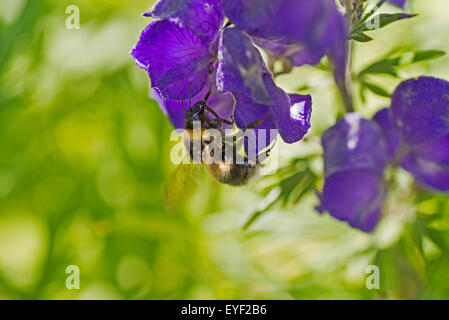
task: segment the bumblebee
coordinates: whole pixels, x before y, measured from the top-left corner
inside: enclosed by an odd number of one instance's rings
[[[263,156],[257,155],[256,161],[251,162],[246,154],[241,161],[237,161],[237,156],[238,152],[237,147],[240,143],[235,139],[231,142],[227,139],[222,125],[225,124],[230,125],[234,124],[234,120],[231,115],[231,120],[222,119],[207,103],[211,93],[210,88],[204,99],[191,106],[191,101],[189,98],[189,105],[188,109],[183,109],[186,113],[186,134],[185,141],[191,160],[201,163],[206,166],[212,177],[221,183],[233,186],[243,186],[247,184],[251,178],[255,176],[258,168],[263,160],[269,155],[270,150],[265,151]],[[220,132],[221,141],[217,142],[219,146],[218,150],[221,155],[220,161],[205,163],[204,158],[213,158],[215,150],[210,150],[210,144],[214,141],[214,137],[210,135],[210,129],[214,129]],[[246,128],[242,129],[242,133],[249,129],[258,127],[267,117],[267,115],[262,119],[258,120],[248,125]],[[194,125],[195,121],[201,124],[201,134],[195,136],[194,131]],[[226,150],[230,150],[231,158],[226,157]],[[213,117],[212,119],[207,115],[206,111],[210,113]],[[195,141],[197,146],[202,146],[195,149]],[[201,139],[201,141],[196,140]]]
[[[236,187],[247,185],[251,178],[255,177],[262,161],[268,157],[271,149],[269,149],[261,155],[257,155],[255,161],[250,161],[247,155],[243,155],[237,162],[238,152],[238,147],[242,143],[237,136],[233,136],[232,139],[227,139],[223,125],[234,125],[234,120],[231,115],[231,120],[222,119],[207,103],[211,93],[210,88],[204,99],[197,102],[192,106],[189,93],[189,105],[187,109],[184,108],[184,102],[181,102],[185,115],[185,123],[184,142],[188,151],[188,155],[194,164],[180,164],[166,187],[166,197],[173,193],[173,190],[179,189],[180,184],[186,190],[193,189],[189,184],[195,183],[195,176],[198,175],[201,167],[206,167],[211,176],[217,181],[224,184]],[[258,120],[250,124],[245,128],[241,129],[240,133],[245,133],[246,130],[256,128],[266,119],[267,115],[262,119]],[[211,129],[216,130],[220,133],[221,141],[215,141],[215,136],[210,134]],[[208,159],[213,159],[217,150],[219,153],[219,157],[218,161],[205,161]],[[199,129],[199,134],[194,129]],[[200,128],[194,126],[200,124]],[[233,156],[228,158],[228,154]],[[231,152],[227,153],[226,150]]]

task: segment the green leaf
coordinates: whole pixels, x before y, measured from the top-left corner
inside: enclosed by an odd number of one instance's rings
[[[401,20],[415,17],[418,14],[416,14],[394,13],[396,14],[381,14],[375,17],[374,18],[374,19],[378,18],[379,20],[380,25],[378,29],[382,28],[394,22]]]
[[[297,204],[308,192],[312,190],[317,180],[317,177],[309,167],[309,160],[315,157],[315,154],[307,157],[294,159],[291,162],[288,166],[281,168],[275,176],[276,182],[272,184],[264,190],[265,197],[261,203],[260,207],[252,214],[242,228],[242,230],[247,230],[264,214],[268,211],[276,204],[280,202],[283,207],[287,206],[289,204]]]
[[[374,17],[370,17],[365,20],[357,24],[351,29],[350,36],[351,39],[354,39],[354,37],[358,37],[359,34],[367,31],[371,31],[378,30],[394,22],[410,18],[417,16],[417,14],[412,14],[398,13],[390,14],[384,13],[386,14],[380,14]]]
[[[440,58],[446,54],[444,51],[436,50],[424,50],[422,51],[412,51],[406,52],[394,58],[383,58],[382,60],[375,62],[367,67],[359,73],[359,78],[360,78],[367,74],[387,74],[396,77],[397,75],[397,68],[401,66],[405,66],[424,61]]]
[[[249,229],[262,215],[268,211],[280,200],[281,196],[281,192],[278,188],[274,188],[263,200],[263,207],[253,213],[244,225],[243,224],[242,230],[245,231]]]
[[[351,39],[352,39],[359,42],[368,42],[372,40],[374,40],[373,39],[364,33],[360,31],[360,32],[355,33],[351,35]]]
[[[388,74],[393,76],[397,76],[396,68],[399,64],[400,62],[400,58],[395,58],[393,59],[385,59],[374,63],[366,68],[362,71],[360,72],[359,77],[364,75],[367,74],[374,74],[372,73],[381,74]]]
[[[365,87],[368,89],[378,96],[387,97],[389,98],[391,95],[387,90],[377,85],[371,83],[365,82],[367,81],[362,81],[361,85]]]
[[[411,64],[423,61],[426,61],[439,58],[447,54],[443,51],[437,50],[426,50],[424,51],[420,51],[412,52],[413,56],[412,59],[407,62],[405,61],[400,61],[404,63],[400,63],[402,64]]]
[[[364,104],[366,103],[365,88],[364,86],[360,85],[359,92],[359,96],[362,103]]]
[[[361,1],[361,2],[362,5],[367,4],[363,7],[365,8],[362,10],[362,17],[358,23],[357,26],[359,26],[363,24],[367,20],[371,17],[382,7],[385,2],[385,0],[379,0],[375,6],[374,7],[370,7],[369,3],[366,3],[369,1]],[[368,11],[369,7],[372,10]]]

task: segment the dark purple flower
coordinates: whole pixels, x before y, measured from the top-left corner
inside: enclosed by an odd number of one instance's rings
[[[132,54],[139,66],[148,71],[152,86],[163,109],[177,128],[184,127],[184,112],[181,107],[180,100],[187,100],[191,86],[192,103],[204,98],[208,89],[212,87],[212,97],[207,103],[224,118],[229,119],[235,107],[235,118],[237,126],[244,129],[251,125],[261,129],[277,129],[284,140],[288,143],[299,141],[307,132],[310,126],[311,96],[288,95],[275,85],[271,72],[267,69],[258,50],[252,43],[249,37],[235,28],[223,28],[223,15],[220,0],[160,0],[145,16],[161,19],[150,24],[144,31]],[[254,145],[257,152],[266,147],[274,138],[268,133],[263,146]],[[262,131],[257,131],[257,138]]]
[[[408,80],[399,85],[392,96],[391,115],[393,122],[402,142],[402,147],[406,150],[400,164],[415,176],[417,181],[426,186],[442,191],[449,191],[449,82],[439,79],[427,77]]]
[[[427,77],[420,77],[422,78],[408,80],[401,83],[392,95],[392,115],[394,123],[405,143],[412,145],[431,141],[444,135],[449,134],[449,82],[439,79]]]
[[[196,95],[205,87],[208,76],[212,71],[216,60],[219,32],[222,26],[224,18],[219,0],[160,0],[150,12],[144,15],[162,19],[151,23],[142,33],[139,41],[131,53],[138,66],[146,70],[149,74],[152,87],[156,88],[164,98],[175,100],[187,99],[189,95],[189,85],[191,85],[192,96]]]
[[[144,14],[144,16],[162,20],[168,19],[178,24],[182,27],[184,26],[192,30],[199,38],[205,42],[213,42],[217,40],[217,31],[222,27],[224,19],[223,11],[221,7],[220,0],[161,0],[156,3],[154,7]]]
[[[384,136],[387,143],[388,155],[389,160],[392,161],[394,160],[398,152],[401,142],[400,137],[394,125],[391,115],[391,108],[384,108],[377,113],[372,119],[379,125],[382,130]]]
[[[447,192],[449,191],[449,165],[432,161],[426,160],[425,157],[420,156],[416,153],[412,152],[405,155],[402,160],[401,165],[403,168],[413,174],[417,182],[426,187],[440,191]],[[448,148],[449,144],[444,147]]]
[[[324,0],[280,0],[276,1],[268,0],[223,0],[223,9],[230,20],[236,27],[257,38],[260,45],[276,55],[283,54],[296,65],[307,63],[313,64],[320,60],[325,54],[329,54],[335,65],[337,74],[342,77],[344,73],[347,47],[347,26],[344,18],[338,10],[334,1]],[[296,61],[291,53],[305,48],[305,57]]]
[[[233,92],[236,102],[234,118],[238,127],[244,128],[259,120],[263,120],[257,129],[278,129],[283,140],[288,143],[293,143],[302,139],[310,127],[311,100],[310,96],[303,96],[295,95],[290,97],[281,89],[276,86],[271,73],[266,67],[258,50],[251,42],[249,37],[236,28],[228,28],[223,31],[220,47],[219,64],[217,79],[218,86],[220,90]],[[262,149],[271,142],[270,135],[267,135],[266,143]]]
[[[399,7],[404,8],[406,1],[407,0],[387,0],[391,3]]]
[[[324,151],[325,173],[325,183],[321,199],[320,211],[327,211],[334,217],[342,221],[346,221],[352,226],[366,232],[373,231],[381,215],[381,209],[385,194],[383,175],[384,170],[387,165],[387,148],[379,126],[373,121],[367,120],[355,113],[350,113],[325,132],[322,139]]]

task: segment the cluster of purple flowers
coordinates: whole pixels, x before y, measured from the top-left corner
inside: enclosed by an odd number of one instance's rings
[[[309,95],[288,94],[275,84],[272,67],[275,61],[281,61],[289,67],[319,63],[324,56],[329,57],[337,83],[344,80],[346,70],[348,35],[349,30],[346,19],[333,0],[161,0],[145,15],[154,19],[143,32],[132,54],[138,66],[148,72],[155,97],[176,128],[185,127],[185,114],[181,102],[191,97],[192,103],[199,101],[211,90],[209,103],[217,114],[224,119],[234,118],[237,126],[242,129],[259,120],[263,120],[256,129],[277,129],[284,142],[293,143],[302,139],[309,129],[312,100]],[[380,218],[387,187],[384,178],[385,169],[390,165],[397,165],[412,173],[420,184],[441,191],[449,191],[449,83],[443,80],[424,77],[403,82],[393,94],[390,107],[379,112],[371,121],[355,113],[349,113],[326,132],[322,137],[325,167],[325,183],[319,209],[366,232],[372,231]],[[406,0],[388,0],[395,5],[403,8]],[[262,48],[269,58],[267,67],[258,48]]]
[[[192,96],[192,103],[203,99],[207,91],[212,88],[210,104],[219,116],[228,119],[233,114],[237,127],[244,128],[258,120],[264,119],[256,129],[277,129],[285,142],[293,143],[302,139],[310,127],[311,97],[295,94],[289,95],[275,84],[272,73],[266,65],[256,45],[266,50],[271,62],[282,59],[293,66],[318,63],[326,53],[333,62],[336,74],[343,78],[346,58],[347,29],[343,15],[338,10],[334,1],[324,0],[179,0],[160,0],[151,10],[143,15],[156,19],[143,32],[132,53],[137,65],[148,72],[153,87],[162,107],[176,128],[184,127],[184,114],[180,102]],[[230,22],[225,24],[226,17]]]
[[[285,142],[293,143],[302,139],[310,127],[310,116],[312,108],[312,98],[308,95],[287,94],[275,84],[271,70],[266,66],[256,45],[264,49],[268,56],[270,66],[279,59],[291,67],[307,64],[317,64],[326,54],[332,63],[336,78],[343,82],[346,65],[348,29],[345,16],[338,10],[334,0],[160,0],[144,16],[155,19],[143,32],[132,53],[137,65],[148,72],[152,86],[163,110],[176,128],[182,128],[185,124],[181,101],[192,97],[192,103],[202,100],[211,87],[212,91],[210,103],[221,118],[229,119],[233,114],[237,127],[244,128],[258,120],[264,119],[256,129],[277,129]],[[404,0],[389,0],[397,5],[404,6]],[[226,17],[229,21],[225,24]]]
[[[356,113],[348,114],[324,134],[322,140],[324,149],[325,171],[325,184],[321,199],[320,211],[327,211],[340,220],[348,221],[352,226],[368,232],[373,230],[380,218],[387,187],[384,178],[384,171],[388,165],[399,166],[411,173],[419,184],[432,190],[443,192],[449,192],[449,81],[428,77],[406,80],[399,85],[392,96],[391,106],[378,112],[372,120],[364,119]]]

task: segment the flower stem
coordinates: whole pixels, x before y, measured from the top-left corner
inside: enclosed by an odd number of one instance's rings
[[[339,87],[340,94],[342,98],[344,104],[345,110],[348,113],[354,111],[354,107],[352,87],[352,64],[353,48],[353,44],[352,40],[348,40],[348,47],[346,67],[345,78],[343,82],[339,81],[337,81],[337,84]],[[338,82],[340,82],[339,86]]]
[[[340,93],[345,109],[346,113],[353,112],[354,108],[352,88],[352,68],[353,46],[353,40],[348,40],[348,45],[346,66],[345,77],[344,81],[339,80],[334,77]],[[345,0],[344,2],[345,4],[347,20],[348,20],[348,30],[350,30],[353,22],[353,13],[354,9],[353,5],[352,0]]]

